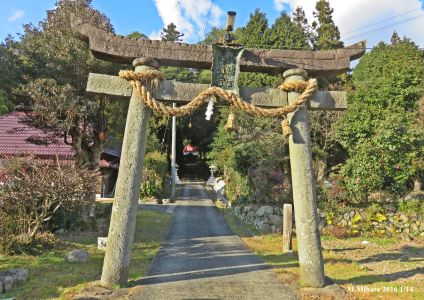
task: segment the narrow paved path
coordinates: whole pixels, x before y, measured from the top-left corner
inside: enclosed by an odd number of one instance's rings
[[[178,205],[175,210],[170,230],[166,241],[152,263],[148,275],[137,283],[143,285],[137,289],[139,293],[132,295],[130,299],[152,299],[156,300],[193,299],[296,299],[295,294],[288,287],[277,281],[275,274],[261,259],[248,250],[240,239],[231,232],[221,215],[208,197],[201,182],[187,181],[183,185],[182,197],[178,199]]]

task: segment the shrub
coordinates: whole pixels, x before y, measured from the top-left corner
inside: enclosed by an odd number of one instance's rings
[[[400,201],[398,205],[398,210],[408,215],[415,214],[416,214],[420,216],[424,216],[424,201],[420,199],[409,199],[411,200],[404,201]]]
[[[250,193],[248,182],[247,178],[242,176],[240,173],[231,168],[227,168],[225,174],[224,179],[226,183],[224,191],[225,191],[225,195],[228,200],[233,204],[240,201],[242,199],[246,199]]]
[[[0,216],[2,221],[0,227],[0,251],[6,252],[12,248],[15,242],[19,244],[27,238],[35,241],[40,234],[44,234],[52,229],[52,222],[55,215],[61,210],[76,210],[89,203],[94,186],[95,173],[83,167],[79,167],[74,164],[69,166],[62,166],[57,163],[39,165],[33,158],[15,158],[2,160],[2,167],[8,175],[4,183],[0,188],[1,199],[0,206]],[[22,242],[30,248],[33,242]],[[14,241],[17,236],[21,237],[19,241]]]
[[[158,151],[154,151],[146,154],[144,164],[143,176],[141,185],[140,190],[140,197],[143,198],[144,197],[159,196],[163,189],[164,184],[168,169],[168,165],[167,161],[166,156]]]
[[[49,232],[43,232],[41,233],[37,233],[32,237],[27,234],[21,234],[16,236],[12,236],[9,240],[4,252],[8,254],[12,254],[20,255],[18,254],[33,255],[37,255],[42,254],[43,251],[54,248],[59,242],[55,235]]]

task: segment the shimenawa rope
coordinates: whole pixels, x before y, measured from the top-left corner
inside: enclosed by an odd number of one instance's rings
[[[281,84],[278,88],[289,92],[294,91],[298,92],[303,91],[296,101],[286,106],[269,109],[261,108],[255,105],[242,100],[240,97],[233,93],[225,90],[219,87],[210,87],[200,93],[192,100],[188,103],[182,106],[174,108],[166,105],[156,100],[147,89],[145,85],[148,81],[153,89],[157,88],[159,81],[164,78],[159,71],[153,70],[138,72],[123,70],[119,72],[119,77],[123,78],[129,81],[134,87],[144,103],[154,111],[167,116],[184,116],[192,113],[212,97],[226,101],[231,105],[248,113],[254,115],[269,117],[273,117],[284,116],[295,111],[310,98],[317,88],[317,83],[316,79],[311,79],[306,82],[302,81],[294,81]],[[292,134],[287,118],[282,121],[283,134],[286,136]]]

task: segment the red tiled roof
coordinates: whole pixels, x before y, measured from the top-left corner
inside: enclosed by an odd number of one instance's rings
[[[75,153],[72,146],[65,144],[63,138],[45,130],[35,128],[26,124],[27,116],[25,112],[15,111],[0,117],[0,156],[27,155],[33,155],[38,158],[45,159],[57,157],[62,160],[73,160]]]

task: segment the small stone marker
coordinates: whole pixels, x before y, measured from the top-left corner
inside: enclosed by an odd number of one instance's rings
[[[90,256],[86,251],[82,250],[73,250],[66,255],[65,258],[66,261],[72,263],[85,263],[89,261],[90,260]]]
[[[13,285],[13,280],[11,276],[3,276],[5,277],[1,277],[0,279],[2,283],[3,288],[2,292],[7,293],[5,292],[9,292],[12,289]]]
[[[27,280],[29,272],[27,269],[13,269],[11,270],[5,271],[1,271],[0,274],[0,293],[7,292],[11,290],[14,284],[19,283],[21,283]]]
[[[97,246],[99,250],[105,250],[107,242],[107,237],[98,237],[97,242]]]
[[[283,253],[289,253],[293,252],[292,249],[292,233],[293,229],[292,227],[293,223],[292,214],[292,205],[290,204],[284,204],[283,209]]]
[[[7,271],[1,271],[0,274],[0,281],[3,276],[8,276],[12,277],[13,281],[13,283],[21,283],[27,280],[29,273],[30,272],[26,269],[21,269],[23,268],[19,269],[14,269]]]

